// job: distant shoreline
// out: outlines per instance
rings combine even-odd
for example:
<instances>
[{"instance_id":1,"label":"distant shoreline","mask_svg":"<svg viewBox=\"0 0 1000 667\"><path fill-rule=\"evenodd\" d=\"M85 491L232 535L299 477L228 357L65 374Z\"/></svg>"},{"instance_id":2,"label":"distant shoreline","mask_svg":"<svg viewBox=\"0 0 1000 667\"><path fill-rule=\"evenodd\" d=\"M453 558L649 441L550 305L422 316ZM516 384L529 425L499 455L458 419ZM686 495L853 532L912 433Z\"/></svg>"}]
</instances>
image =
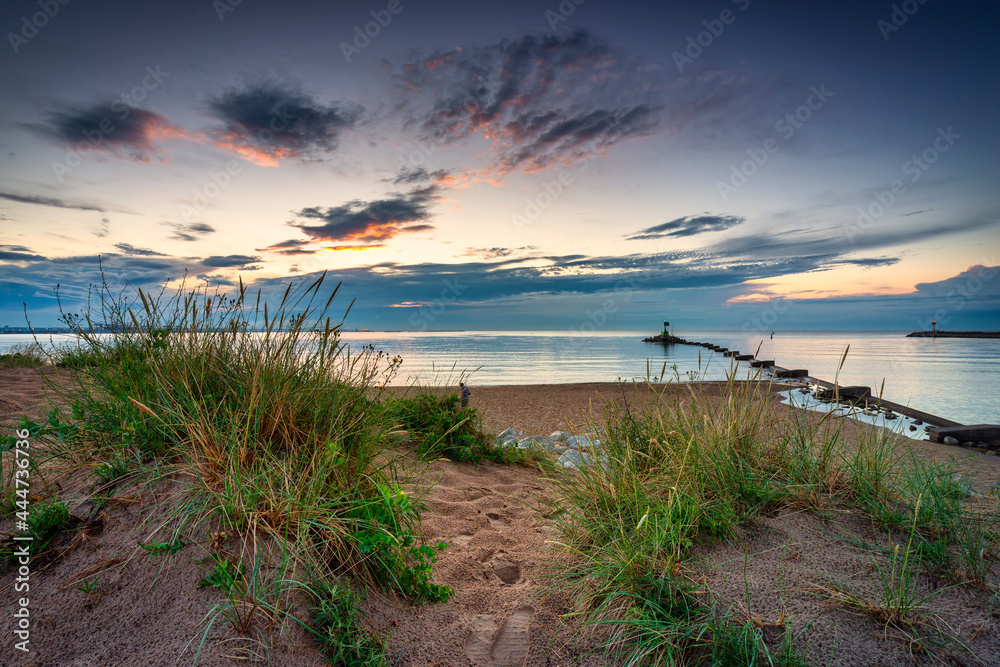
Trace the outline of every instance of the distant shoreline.
<instances>
[{"instance_id":1,"label":"distant shoreline","mask_svg":"<svg viewBox=\"0 0 1000 667\"><path fill-rule=\"evenodd\" d=\"M905 337L930 338L1000 338L1000 331L920 331L910 333Z\"/></svg>"}]
</instances>

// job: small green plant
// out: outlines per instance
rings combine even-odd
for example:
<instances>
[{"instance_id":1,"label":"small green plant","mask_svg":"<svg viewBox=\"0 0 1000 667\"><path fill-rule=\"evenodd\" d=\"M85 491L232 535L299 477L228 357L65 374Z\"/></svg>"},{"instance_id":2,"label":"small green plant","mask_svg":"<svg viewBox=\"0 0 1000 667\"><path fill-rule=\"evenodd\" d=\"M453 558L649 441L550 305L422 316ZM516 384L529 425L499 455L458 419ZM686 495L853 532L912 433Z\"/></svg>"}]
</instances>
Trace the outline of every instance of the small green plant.
<instances>
[{"instance_id":1,"label":"small green plant","mask_svg":"<svg viewBox=\"0 0 1000 667\"><path fill-rule=\"evenodd\" d=\"M244 580L244 570L241 562L216 555L212 556L213 565L209 573L198 582L197 588L210 587L216 588L228 595L239 589Z\"/></svg>"},{"instance_id":2,"label":"small green plant","mask_svg":"<svg viewBox=\"0 0 1000 667\"><path fill-rule=\"evenodd\" d=\"M87 595L93 594L97 589L98 584L99 580L96 578L92 580L85 578L82 583L77 589L78 590Z\"/></svg>"},{"instance_id":3,"label":"small green plant","mask_svg":"<svg viewBox=\"0 0 1000 667\"><path fill-rule=\"evenodd\" d=\"M360 520L358 530L351 535L362 557L369 559L375 577L383 586L394 590L410 598L415 602L446 602L451 596L454 590L432 581L432 569L437 553L446 548L447 544L443 542L431 545L417 543L417 537L406 528L414 518L418 517L420 508L412 502L408 494L397 486L392 487L380 486L381 497L370 502L358 504L351 513Z\"/></svg>"},{"instance_id":4,"label":"small green plant","mask_svg":"<svg viewBox=\"0 0 1000 667\"><path fill-rule=\"evenodd\" d=\"M144 544L140 543L139 546L148 552L152 555L176 554L188 544L179 538L176 538L170 541L165 541L149 544Z\"/></svg>"},{"instance_id":5,"label":"small green plant","mask_svg":"<svg viewBox=\"0 0 1000 667\"><path fill-rule=\"evenodd\" d=\"M103 486L109 487L114 485L125 478L131 473L135 463L123 452L118 452L106 461L96 466L93 472Z\"/></svg>"},{"instance_id":6,"label":"small green plant","mask_svg":"<svg viewBox=\"0 0 1000 667\"><path fill-rule=\"evenodd\" d=\"M763 644L760 632L752 623L748 622L742 625L730 622L724 616L713 628L712 640L710 648L710 664L714 667L728 667L738 665L750 667L750 666L766 664L759 647Z\"/></svg>"},{"instance_id":7,"label":"small green plant","mask_svg":"<svg viewBox=\"0 0 1000 667\"><path fill-rule=\"evenodd\" d=\"M15 547L27 546L29 555L33 557L43 553L60 532L69 527L72 522L72 516L65 501L57 500L48 500L35 503L29 508L26 524L27 530L23 532L21 536L30 536L32 540L15 541L12 536L6 540L2 552L7 559L12 559Z\"/></svg>"},{"instance_id":8,"label":"small green plant","mask_svg":"<svg viewBox=\"0 0 1000 667\"><path fill-rule=\"evenodd\" d=\"M361 597L344 584L316 584L311 589L314 599L312 611L312 631L325 658L335 667L380 667L387 664L384 641L371 632L361 627L358 607Z\"/></svg>"}]
</instances>

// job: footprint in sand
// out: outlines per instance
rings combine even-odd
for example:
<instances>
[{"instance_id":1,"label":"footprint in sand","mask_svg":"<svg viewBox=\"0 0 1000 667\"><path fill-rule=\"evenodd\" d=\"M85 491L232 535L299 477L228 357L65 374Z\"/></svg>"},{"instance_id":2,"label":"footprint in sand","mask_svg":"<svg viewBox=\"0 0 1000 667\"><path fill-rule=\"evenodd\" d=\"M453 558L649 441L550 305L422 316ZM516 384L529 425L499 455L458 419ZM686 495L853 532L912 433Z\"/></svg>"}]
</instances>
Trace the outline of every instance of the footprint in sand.
<instances>
[{"instance_id":1,"label":"footprint in sand","mask_svg":"<svg viewBox=\"0 0 1000 667\"><path fill-rule=\"evenodd\" d=\"M466 652L473 665L493 667L522 667L527 659L530 624L534 613L533 607L525 605L514 611L497 634L496 622L491 615L483 615L475 617L465 643Z\"/></svg>"},{"instance_id":2,"label":"footprint in sand","mask_svg":"<svg viewBox=\"0 0 1000 667\"><path fill-rule=\"evenodd\" d=\"M486 615L480 615L473 619L472 626L465 642L465 650L473 665L492 665L491 651L498 626L492 616Z\"/></svg>"},{"instance_id":3,"label":"footprint in sand","mask_svg":"<svg viewBox=\"0 0 1000 667\"><path fill-rule=\"evenodd\" d=\"M511 585L519 583L521 579L521 569L520 564L506 560L507 559L498 558L493 561L493 568L496 575L506 584Z\"/></svg>"},{"instance_id":4,"label":"footprint in sand","mask_svg":"<svg viewBox=\"0 0 1000 667\"><path fill-rule=\"evenodd\" d=\"M523 666L527 658L529 646L528 642L530 625L534 612L533 607L525 605L513 612L504 625L498 637L493 645L491 653L492 663L495 667L518 667Z\"/></svg>"},{"instance_id":5,"label":"footprint in sand","mask_svg":"<svg viewBox=\"0 0 1000 667\"><path fill-rule=\"evenodd\" d=\"M508 524L499 514L493 513L487 513L486 516L490 524L494 529L498 530L502 530L508 528Z\"/></svg>"}]
</instances>

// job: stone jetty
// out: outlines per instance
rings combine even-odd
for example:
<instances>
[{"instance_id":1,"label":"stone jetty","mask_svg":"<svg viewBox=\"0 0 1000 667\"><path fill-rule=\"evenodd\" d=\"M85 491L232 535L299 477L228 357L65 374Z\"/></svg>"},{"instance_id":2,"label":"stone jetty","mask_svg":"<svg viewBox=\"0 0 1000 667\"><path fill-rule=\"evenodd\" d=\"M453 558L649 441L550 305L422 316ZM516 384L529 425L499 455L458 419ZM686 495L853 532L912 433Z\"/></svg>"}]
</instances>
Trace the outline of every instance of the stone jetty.
<instances>
[{"instance_id":1,"label":"stone jetty","mask_svg":"<svg viewBox=\"0 0 1000 667\"><path fill-rule=\"evenodd\" d=\"M905 337L932 338L1000 338L1000 331L920 331L910 333Z\"/></svg>"},{"instance_id":2,"label":"stone jetty","mask_svg":"<svg viewBox=\"0 0 1000 667\"><path fill-rule=\"evenodd\" d=\"M918 425L926 422L929 437L934 441L952 445L959 445L978 448L1000 448L1000 425L986 424L967 426L887 400L873 394L869 386L841 386L810 376L808 369L788 369L775 365L775 360L756 360L754 355L746 354L707 342L692 341L665 333L643 339L646 343L680 344L700 346L737 361L749 361L750 368L767 369L774 380L791 380L813 385L817 399L864 406L866 413L873 410L885 412L888 419L894 419L897 414L914 419ZM976 338L1000 338L1000 332L957 332L924 331L909 333L908 337Z\"/></svg>"}]
</instances>

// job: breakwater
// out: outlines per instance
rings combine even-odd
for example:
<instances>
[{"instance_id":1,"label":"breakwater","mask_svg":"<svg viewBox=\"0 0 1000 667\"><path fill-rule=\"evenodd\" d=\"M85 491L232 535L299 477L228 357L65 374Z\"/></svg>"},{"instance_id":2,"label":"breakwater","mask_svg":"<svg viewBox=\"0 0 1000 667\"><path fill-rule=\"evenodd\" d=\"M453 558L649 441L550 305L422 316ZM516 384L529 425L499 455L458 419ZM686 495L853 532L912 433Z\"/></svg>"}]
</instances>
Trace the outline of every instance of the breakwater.
<instances>
[{"instance_id":1,"label":"breakwater","mask_svg":"<svg viewBox=\"0 0 1000 667\"><path fill-rule=\"evenodd\" d=\"M917 338L1000 338L1000 332L996 331L921 331L909 333L906 337Z\"/></svg>"},{"instance_id":2,"label":"breakwater","mask_svg":"<svg viewBox=\"0 0 1000 667\"><path fill-rule=\"evenodd\" d=\"M967 426L955 421L884 399L865 386L845 386L810 375L809 370L802 368L786 368L776 365L774 360L756 359L754 354L745 354L740 351L706 342L689 340L682 337L668 334L660 334L642 339L645 343L674 344L698 346L738 361L748 361L751 368L760 369L764 377L802 387L810 387L818 400L857 406L869 413L879 412L892 419L897 415L908 417L918 424L929 425L928 435L933 441L977 447L1000 447L1000 426L985 424Z\"/></svg>"}]
</instances>

